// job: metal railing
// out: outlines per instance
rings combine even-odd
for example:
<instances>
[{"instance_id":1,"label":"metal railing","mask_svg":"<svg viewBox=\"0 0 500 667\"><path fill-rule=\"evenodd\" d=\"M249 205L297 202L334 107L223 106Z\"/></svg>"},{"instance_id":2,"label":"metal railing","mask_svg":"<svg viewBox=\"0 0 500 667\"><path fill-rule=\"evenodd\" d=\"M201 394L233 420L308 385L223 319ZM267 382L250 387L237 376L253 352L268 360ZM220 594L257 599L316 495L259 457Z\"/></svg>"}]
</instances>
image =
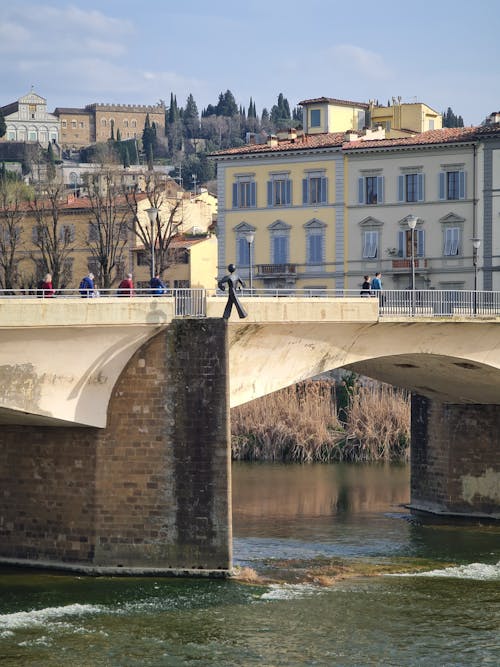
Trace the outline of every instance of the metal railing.
<instances>
[{"instance_id":1,"label":"metal railing","mask_svg":"<svg viewBox=\"0 0 500 667\"><path fill-rule=\"evenodd\" d=\"M500 317L500 292L459 290L385 290L362 297L359 290L299 288L256 288L251 290L246 288L238 292L241 299L266 298L272 299L292 297L308 299L323 298L333 299L354 298L378 299L380 317L445 317L456 316L467 317L490 316ZM214 296L227 297L227 291L223 292L217 289L209 290L202 288L185 288L167 289L160 295L150 288L136 288L129 294L118 294L117 288L80 292L79 288L59 289L53 291L34 289L22 289L0 290L0 299L42 299L46 300L76 298L104 299L115 297L126 298L130 297L162 299L175 299L175 317L206 317L206 297Z\"/></svg>"}]
</instances>

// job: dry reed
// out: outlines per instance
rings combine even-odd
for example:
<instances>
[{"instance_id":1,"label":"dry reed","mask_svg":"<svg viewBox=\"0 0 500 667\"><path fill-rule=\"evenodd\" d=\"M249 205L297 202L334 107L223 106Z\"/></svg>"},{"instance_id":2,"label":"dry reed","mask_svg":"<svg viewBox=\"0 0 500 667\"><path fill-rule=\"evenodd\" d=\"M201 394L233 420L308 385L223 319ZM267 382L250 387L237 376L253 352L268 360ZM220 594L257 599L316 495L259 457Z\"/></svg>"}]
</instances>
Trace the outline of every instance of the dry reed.
<instances>
[{"instance_id":1,"label":"dry reed","mask_svg":"<svg viewBox=\"0 0 500 667\"><path fill-rule=\"evenodd\" d=\"M287 388L233 409L231 413L232 431L232 452L234 460L298 462L405 460L408 454L409 434L409 397L402 391L385 384L373 383L356 383L347 391L348 403L341 412L346 418L345 423L341 422L338 415L336 385L334 381L327 380L313 381L309 380Z\"/></svg>"}]
</instances>

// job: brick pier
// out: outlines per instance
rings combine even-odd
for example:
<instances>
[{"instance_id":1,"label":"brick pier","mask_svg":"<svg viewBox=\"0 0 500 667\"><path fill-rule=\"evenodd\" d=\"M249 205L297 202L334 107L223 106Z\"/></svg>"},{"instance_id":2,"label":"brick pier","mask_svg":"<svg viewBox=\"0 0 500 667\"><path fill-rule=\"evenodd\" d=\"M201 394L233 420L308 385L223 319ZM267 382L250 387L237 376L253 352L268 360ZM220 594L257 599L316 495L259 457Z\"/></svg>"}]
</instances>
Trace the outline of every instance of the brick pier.
<instances>
[{"instance_id":1,"label":"brick pier","mask_svg":"<svg viewBox=\"0 0 500 667\"><path fill-rule=\"evenodd\" d=\"M144 345L131 359L114 388L108 411L108 423L105 429L79 427L3 426L0 430L0 561L76 570L92 573L152 573L228 575L231 565L230 459L227 334L226 322L220 319L195 320L179 319Z\"/></svg>"},{"instance_id":2,"label":"brick pier","mask_svg":"<svg viewBox=\"0 0 500 667\"><path fill-rule=\"evenodd\" d=\"M496 405L458 404L445 404L414 394L412 398L411 427L411 507L416 510L430 512L439 515L500 519L500 407Z\"/></svg>"}]
</instances>

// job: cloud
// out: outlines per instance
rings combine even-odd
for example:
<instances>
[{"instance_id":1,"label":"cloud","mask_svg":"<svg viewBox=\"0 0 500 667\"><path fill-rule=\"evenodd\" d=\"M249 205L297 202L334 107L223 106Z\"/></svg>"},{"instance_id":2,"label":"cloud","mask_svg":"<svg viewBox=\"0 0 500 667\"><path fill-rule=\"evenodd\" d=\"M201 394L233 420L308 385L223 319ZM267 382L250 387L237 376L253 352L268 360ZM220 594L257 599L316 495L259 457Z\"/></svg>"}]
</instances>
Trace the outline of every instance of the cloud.
<instances>
[{"instance_id":1,"label":"cloud","mask_svg":"<svg viewBox=\"0 0 500 667\"><path fill-rule=\"evenodd\" d=\"M382 80L390 78L392 74L391 70L380 54L358 46L349 44L335 45L327 52L328 56L334 61L339 63L346 71L367 77Z\"/></svg>"}]
</instances>

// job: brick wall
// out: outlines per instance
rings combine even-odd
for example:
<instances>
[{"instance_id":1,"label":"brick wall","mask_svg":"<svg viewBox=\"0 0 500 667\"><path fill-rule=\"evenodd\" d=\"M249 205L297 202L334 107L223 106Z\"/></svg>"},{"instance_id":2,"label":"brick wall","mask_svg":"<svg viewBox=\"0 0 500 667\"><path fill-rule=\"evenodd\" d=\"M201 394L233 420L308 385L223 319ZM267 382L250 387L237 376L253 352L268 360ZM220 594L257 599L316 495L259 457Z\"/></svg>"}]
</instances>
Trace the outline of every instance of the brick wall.
<instances>
[{"instance_id":1,"label":"brick wall","mask_svg":"<svg viewBox=\"0 0 500 667\"><path fill-rule=\"evenodd\" d=\"M416 509L440 513L460 514L469 516L480 515L500 518L500 407L495 405L460 405L442 404L419 395L412 395L411 480L411 506Z\"/></svg>"},{"instance_id":2,"label":"brick wall","mask_svg":"<svg viewBox=\"0 0 500 667\"><path fill-rule=\"evenodd\" d=\"M134 355L115 387L108 411L107 429L7 426L0 429L0 557L79 564L108 568L149 568L169 570L228 570L231 566L230 465L227 381L227 325L222 319L192 320L174 320L169 329L157 335Z\"/></svg>"}]
</instances>

